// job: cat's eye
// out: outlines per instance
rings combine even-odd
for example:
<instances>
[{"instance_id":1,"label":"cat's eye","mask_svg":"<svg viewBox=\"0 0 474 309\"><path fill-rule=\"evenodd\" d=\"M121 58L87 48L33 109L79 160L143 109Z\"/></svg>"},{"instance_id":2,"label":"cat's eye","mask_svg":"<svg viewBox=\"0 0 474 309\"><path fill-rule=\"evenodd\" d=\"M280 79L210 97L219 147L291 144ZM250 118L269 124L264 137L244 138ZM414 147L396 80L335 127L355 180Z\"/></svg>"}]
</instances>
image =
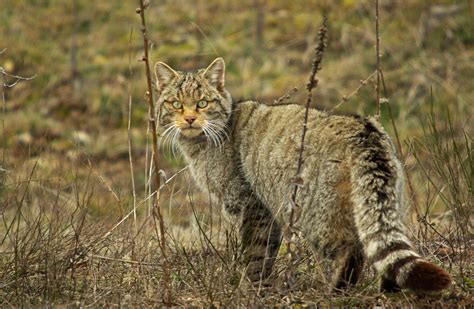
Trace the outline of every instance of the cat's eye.
<instances>
[{"instance_id":1,"label":"cat's eye","mask_svg":"<svg viewBox=\"0 0 474 309\"><path fill-rule=\"evenodd\" d=\"M206 100L201 100L197 102L197 107L202 109L203 108L207 107L208 103Z\"/></svg>"},{"instance_id":2,"label":"cat's eye","mask_svg":"<svg viewBox=\"0 0 474 309\"><path fill-rule=\"evenodd\" d=\"M176 109L180 109L182 108L182 104L178 101L173 101L172 103L172 107Z\"/></svg>"}]
</instances>

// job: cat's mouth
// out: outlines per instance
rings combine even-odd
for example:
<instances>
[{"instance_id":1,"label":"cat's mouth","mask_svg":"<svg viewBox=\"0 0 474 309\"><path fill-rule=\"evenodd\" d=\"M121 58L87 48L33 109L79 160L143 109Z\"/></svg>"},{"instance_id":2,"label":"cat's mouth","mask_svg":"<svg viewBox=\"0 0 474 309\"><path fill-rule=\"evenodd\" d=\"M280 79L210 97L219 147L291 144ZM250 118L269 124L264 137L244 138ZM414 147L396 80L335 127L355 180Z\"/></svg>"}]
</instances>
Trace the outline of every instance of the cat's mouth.
<instances>
[{"instance_id":1,"label":"cat's mouth","mask_svg":"<svg viewBox=\"0 0 474 309\"><path fill-rule=\"evenodd\" d=\"M203 133L203 131L201 127L187 126L189 127L182 128L181 130L181 134L186 137L195 137Z\"/></svg>"}]
</instances>

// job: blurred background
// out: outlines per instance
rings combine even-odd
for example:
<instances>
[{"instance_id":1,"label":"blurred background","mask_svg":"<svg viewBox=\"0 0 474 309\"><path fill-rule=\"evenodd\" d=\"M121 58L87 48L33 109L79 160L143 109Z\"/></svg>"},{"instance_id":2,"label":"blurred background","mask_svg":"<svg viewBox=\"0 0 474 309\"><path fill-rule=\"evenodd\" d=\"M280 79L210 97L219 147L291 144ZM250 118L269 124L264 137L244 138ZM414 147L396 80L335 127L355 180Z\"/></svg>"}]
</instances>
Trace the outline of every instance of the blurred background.
<instances>
[{"instance_id":1,"label":"blurred background","mask_svg":"<svg viewBox=\"0 0 474 309\"><path fill-rule=\"evenodd\" d=\"M143 205L150 188L147 184L150 156L147 103L144 98L146 84L143 61L143 43L136 1L36 0L1 0L0 5L0 65L2 69L3 87L0 172L0 210L5 223L20 214L24 217L62 205L72 211L79 204L86 219L109 228L130 211L140 200ZM304 102L305 88L322 15L327 13L329 39L313 101L315 106L322 109L371 115L376 113L375 68L375 10L373 1L330 0L308 1L259 0L234 1L223 0L169 1L151 1L146 13L152 63L162 60L177 70L192 70L206 66L216 57L223 57L227 64L226 85L235 100L256 99L269 104L276 100ZM474 74L474 1L441 0L407 1L380 0L381 67L386 88L381 92L387 102L382 105L381 122L394 139L409 177L409 195L416 205L412 222L429 222L415 229L414 234L429 233L432 222L446 222L446 226L458 226L467 233L472 233L472 157ZM195 189L189 176L185 170L163 190L162 203L170 230L192 228L194 220L202 220L204 229L212 225L212 217L217 213ZM160 158L165 177L169 177L184 167L184 162L163 151ZM35 78L7 87L18 79L11 75ZM138 218L146 218L149 208L138 208ZM9 224L4 224L0 231L10 231ZM457 217L464 218L462 226L455 222ZM4 238L1 248L10 248ZM132 179L130 161L134 164ZM28 207L20 210L25 200Z\"/></svg>"}]
</instances>

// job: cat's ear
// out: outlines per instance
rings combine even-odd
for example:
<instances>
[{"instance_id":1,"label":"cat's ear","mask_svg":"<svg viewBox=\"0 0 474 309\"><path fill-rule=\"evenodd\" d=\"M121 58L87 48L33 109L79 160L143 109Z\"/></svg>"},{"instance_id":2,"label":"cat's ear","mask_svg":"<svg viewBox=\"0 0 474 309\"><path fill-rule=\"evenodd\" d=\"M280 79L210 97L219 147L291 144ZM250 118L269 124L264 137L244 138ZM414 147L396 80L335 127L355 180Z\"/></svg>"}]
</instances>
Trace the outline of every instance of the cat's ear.
<instances>
[{"instance_id":1,"label":"cat's ear","mask_svg":"<svg viewBox=\"0 0 474 309\"><path fill-rule=\"evenodd\" d=\"M162 62L157 62L154 67L155 71L156 80L158 89L161 90L167 85L169 84L172 79L178 75L178 73L169 66L166 64Z\"/></svg>"},{"instance_id":2,"label":"cat's ear","mask_svg":"<svg viewBox=\"0 0 474 309\"><path fill-rule=\"evenodd\" d=\"M214 60L204 71L203 75L211 85L215 87L218 91L222 91L224 90L225 78L225 64L224 59L219 57Z\"/></svg>"}]
</instances>

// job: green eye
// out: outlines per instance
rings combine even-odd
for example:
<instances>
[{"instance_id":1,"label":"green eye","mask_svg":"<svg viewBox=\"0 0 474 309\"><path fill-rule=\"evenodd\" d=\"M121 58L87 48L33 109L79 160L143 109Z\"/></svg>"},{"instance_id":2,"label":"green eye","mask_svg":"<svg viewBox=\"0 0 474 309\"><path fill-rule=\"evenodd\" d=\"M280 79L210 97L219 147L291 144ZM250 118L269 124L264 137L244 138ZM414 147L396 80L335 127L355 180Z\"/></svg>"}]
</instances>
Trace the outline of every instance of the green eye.
<instances>
[{"instance_id":1,"label":"green eye","mask_svg":"<svg viewBox=\"0 0 474 309\"><path fill-rule=\"evenodd\" d=\"M208 103L206 100L201 100L197 102L197 107L199 108L203 108L207 107Z\"/></svg>"},{"instance_id":2,"label":"green eye","mask_svg":"<svg viewBox=\"0 0 474 309\"><path fill-rule=\"evenodd\" d=\"M181 109L182 108L182 104L178 101L176 101L172 102L172 104L173 108L177 109Z\"/></svg>"}]
</instances>

